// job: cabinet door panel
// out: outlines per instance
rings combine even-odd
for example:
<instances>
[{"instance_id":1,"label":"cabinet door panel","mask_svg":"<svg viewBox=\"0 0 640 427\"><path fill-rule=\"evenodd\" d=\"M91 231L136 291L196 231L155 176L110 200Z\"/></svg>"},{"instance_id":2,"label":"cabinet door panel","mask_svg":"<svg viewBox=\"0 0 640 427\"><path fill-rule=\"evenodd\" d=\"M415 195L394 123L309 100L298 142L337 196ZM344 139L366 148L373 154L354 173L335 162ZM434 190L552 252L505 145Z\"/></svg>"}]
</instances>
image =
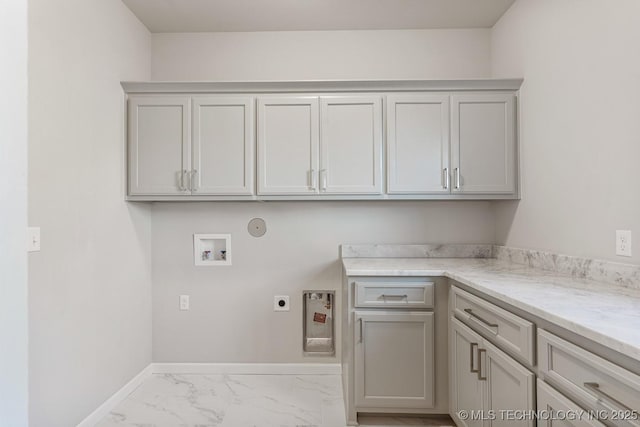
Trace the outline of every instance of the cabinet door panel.
<instances>
[{"instance_id":1,"label":"cabinet door panel","mask_svg":"<svg viewBox=\"0 0 640 427\"><path fill-rule=\"evenodd\" d=\"M568 417L562 416L568 413L579 414L583 409L546 383L539 379L537 381L537 406L538 412L543 411L544 415L548 415L548 419L540 419L537 424L538 427L603 427L605 425L596 420L590 420L586 414L582 419L573 420Z\"/></svg>"},{"instance_id":2,"label":"cabinet door panel","mask_svg":"<svg viewBox=\"0 0 640 427\"><path fill-rule=\"evenodd\" d=\"M454 191L465 193L513 193L516 189L515 175L516 165L515 104L515 96L511 94L461 94L452 96L452 166L454 170ZM458 183L457 176L461 177Z\"/></svg>"},{"instance_id":3,"label":"cabinet door panel","mask_svg":"<svg viewBox=\"0 0 640 427\"><path fill-rule=\"evenodd\" d=\"M321 192L333 194L380 194L382 190L381 180L382 170L381 158L382 140L382 121L381 96L346 96L342 97L321 97L321 136L320 140L321 160L320 184Z\"/></svg>"},{"instance_id":4,"label":"cabinet door panel","mask_svg":"<svg viewBox=\"0 0 640 427\"><path fill-rule=\"evenodd\" d=\"M189 192L181 188L186 172L190 169L189 154L189 128L190 106L189 98L181 96L131 96L128 101L129 161L129 195L188 195Z\"/></svg>"},{"instance_id":5,"label":"cabinet door panel","mask_svg":"<svg viewBox=\"0 0 640 427\"><path fill-rule=\"evenodd\" d=\"M253 133L253 99L249 97L198 97L193 100L193 188L194 194L231 195L247 195L253 193L253 172L254 166Z\"/></svg>"},{"instance_id":6,"label":"cabinet door panel","mask_svg":"<svg viewBox=\"0 0 640 427\"><path fill-rule=\"evenodd\" d=\"M485 410L496 414L496 419L489 421L489 426L526 426L533 427L535 421L511 419L507 416L502 416L504 410L535 411L535 375L497 348L485 341L482 346L486 351L486 357L479 360L482 365L481 372L486 378Z\"/></svg>"},{"instance_id":7,"label":"cabinet door panel","mask_svg":"<svg viewBox=\"0 0 640 427\"><path fill-rule=\"evenodd\" d=\"M484 386L478 379L479 361L477 357L477 350L482 344L482 338L455 318L451 318L450 338L450 396L451 416L459 426L470 427L481 427L483 423L482 417L471 416L467 419L462 419L457 415L461 410L471 414L482 414L484 395Z\"/></svg>"},{"instance_id":8,"label":"cabinet door panel","mask_svg":"<svg viewBox=\"0 0 640 427\"><path fill-rule=\"evenodd\" d=\"M258 193L264 195L288 194L292 195L309 194L317 193L319 117L318 108L318 97L300 97L263 97L258 100Z\"/></svg>"},{"instance_id":9,"label":"cabinet door panel","mask_svg":"<svg viewBox=\"0 0 640 427\"><path fill-rule=\"evenodd\" d=\"M413 312L401 313L380 311L382 312L355 312L355 371L356 407L361 408L431 408L434 404L434 370L433 313L422 312L418 313Z\"/></svg>"},{"instance_id":10,"label":"cabinet door panel","mask_svg":"<svg viewBox=\"0 0 640 427\"><path fill-rule=\"evenodd\" d=\"M395 95L387 97L387 126L388 192L392 194L413 194L446 193L450 192L449 167L449 95Z\"/></svg>"}]
</instances>

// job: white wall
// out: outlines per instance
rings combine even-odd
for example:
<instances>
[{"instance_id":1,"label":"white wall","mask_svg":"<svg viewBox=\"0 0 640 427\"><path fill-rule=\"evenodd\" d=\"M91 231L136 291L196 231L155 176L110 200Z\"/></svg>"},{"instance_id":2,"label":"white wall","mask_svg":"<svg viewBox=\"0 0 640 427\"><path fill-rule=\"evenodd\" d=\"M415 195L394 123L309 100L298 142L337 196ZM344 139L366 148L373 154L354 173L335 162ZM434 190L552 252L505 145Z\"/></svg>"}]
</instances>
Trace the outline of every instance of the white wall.
<instances>
[{"instance_id":1,"label":"white wall","mask_svg":"<svg viewBox=\"0 0 640 427\"><path fill-rule=\"evenodd\" d=\"M490 73L490 29L470 29L464 30L333 31L163 34L153 34L152 39L152 79L157 80L227 80L231 81L256 80L370 79L414 79L437 78L448 79L476 77L488 77Z\"/></svg>"},{"instance_id":2,"label":"white wall","mask_svg":"<svg viewBox=\"0 0 640 427\"><path fill-rule=\"evenodd\" d=\"M640 167L640 51L637 47L640 43L640 3L636 0L517 0L496 25L492 37L493 77L524 76L521 93L522 199L519 203L505 202L497 205L497 241L502 244L640 264ZM629 229L635 233L634 257L630 258L615 256L615 229Z\"/></svg>"},{"instance_id":3,"label":"white wall","mask_svg":"<svg viewBox=\"0 0 640 427\"><path fill-rule=\"evenodd\" d=\"M29 222L42 227L42 251L29 256L30 365L30 414L32 427L69 427L78 423L148 364L151 356L150 207L144 205L125 203L124 198L124 167L123 132L124 96L119 84L120 80L145 80L150 78L150 34L120 1L89 0L29 0Z\"/></svg>"},{"instance_id":4,"label":"white wall","mask_svg":"<svg viewBox=\"0 0 640 427\"><path fill-rule=\"evenodd\" d=\"M156 203L153 207L153 359L159 362L337 362L335 358L311 360L302 356L301 341L302 326L301 300L304 289L340 289L341 268L338 259L338 245L342 243L397 243L446 242L493 243L494 223L489 202L268 202L261 203ZM152 76L154 80L279 80L453 78L488 77L490 70L490 30L423 30L417 31L357 31L152 34ZM192 234L208 232L231 232L233 236L233 266L224 268L193 267ZM265 217L269 232L258 240L247 234L247 222L254 217ZM280 294L291 295L292 312L273 313L273 297ZM179 294L191 294L191 311L178 311Z\"/></svg>"},{"instance_id":5,"label":"white wall","mask_svg":"<svg viewBox=\"0 0 640 427\"><path fill-rule=\"evenodd\" d=\"M0 353L0 427L26 427L28 423L28 364L27 259L25 234L27 225L27 8L25 0L5 0L0 5L0 92L2 96L0 100L0 341L2 349Z\"/></svg>"},{"instance_id":6,"label":"white wall","mask_svg":"<svg viewBox=\"0 0 640 427\"><path fill-rule=\"evenodd\" d=\"M153 209L153 260L154 360L161 362L336 362L336 359L302 358L302 291L306 289L341 289L341 270L337 247L342 243L491 243L494 237L493 218L488 202L266 202L262 203L156 203ZM233 266L227 267L194 267L192 233L219 233L232 233ZM255 238L247 233L247 224L252 217L265 218L268 231L264 237ZM272 311L274 295L290 295L292 311L283 313ZM181 293L191 295L191 311L178 311L178 297Z\"/></svg>"}]
</instances>

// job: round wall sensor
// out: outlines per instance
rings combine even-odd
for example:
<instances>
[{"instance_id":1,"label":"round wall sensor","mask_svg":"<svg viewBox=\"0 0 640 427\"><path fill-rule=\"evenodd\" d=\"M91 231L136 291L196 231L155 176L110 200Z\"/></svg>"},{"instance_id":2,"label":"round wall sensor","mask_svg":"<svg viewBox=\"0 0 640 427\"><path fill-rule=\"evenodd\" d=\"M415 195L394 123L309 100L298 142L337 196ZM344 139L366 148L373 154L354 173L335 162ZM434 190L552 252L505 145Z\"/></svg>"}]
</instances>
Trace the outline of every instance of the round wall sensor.
<instances>
[{"instance_id":1,"label":"round wall sensor","mask_svg":"<svg viewBox=\"0 0 640 427\"><path fill-rule=\"evenodd\" d=\"M261 218L254 218L249 221L248 226L248 233L255 237L260 237L265 234L267 230L265 221Z\"/></svg>"}]
</instances>

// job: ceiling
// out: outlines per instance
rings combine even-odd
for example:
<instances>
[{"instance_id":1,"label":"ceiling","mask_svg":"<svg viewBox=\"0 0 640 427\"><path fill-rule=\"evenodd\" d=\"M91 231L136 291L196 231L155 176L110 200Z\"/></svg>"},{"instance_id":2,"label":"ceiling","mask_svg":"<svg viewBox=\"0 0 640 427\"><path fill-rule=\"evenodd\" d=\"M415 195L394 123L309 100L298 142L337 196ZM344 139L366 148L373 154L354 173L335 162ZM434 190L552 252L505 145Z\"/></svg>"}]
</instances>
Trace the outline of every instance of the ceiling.
<instances>
[{"instance_id":1,"label":"ceiling","mask_svg":"<svg viewBox=\"0 0 640 427\"><path fill-rule=\"evenodd\" d=\"M462 28L491 28L515 0L122 0L147 27L152 33L169 32L261 31L329 30L421 29Z\"/></svg>"}]
</instances>

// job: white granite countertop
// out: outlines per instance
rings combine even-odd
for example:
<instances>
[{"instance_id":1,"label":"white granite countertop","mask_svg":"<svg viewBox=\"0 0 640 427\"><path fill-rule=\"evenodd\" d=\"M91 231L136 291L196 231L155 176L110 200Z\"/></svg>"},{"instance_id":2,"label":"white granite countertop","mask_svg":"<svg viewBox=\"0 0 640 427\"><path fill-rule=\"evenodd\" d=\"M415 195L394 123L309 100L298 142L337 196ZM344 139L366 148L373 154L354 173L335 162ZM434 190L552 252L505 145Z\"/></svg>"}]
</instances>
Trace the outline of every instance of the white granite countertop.
<instances>
[{"instance_id":1,"label":"white granite countertop","mask_svg":"<svg viewBox=\"0 0 640 427\"><path fill-rule=\"evenodd\" d=\"M481 292L610 348L633 359L640 360L640 290L566 276L556 272L542 270L495 259L445 258L344 258L343 262L347 276L444 276L466 285Z\"/></svg>"}]
</instances>

